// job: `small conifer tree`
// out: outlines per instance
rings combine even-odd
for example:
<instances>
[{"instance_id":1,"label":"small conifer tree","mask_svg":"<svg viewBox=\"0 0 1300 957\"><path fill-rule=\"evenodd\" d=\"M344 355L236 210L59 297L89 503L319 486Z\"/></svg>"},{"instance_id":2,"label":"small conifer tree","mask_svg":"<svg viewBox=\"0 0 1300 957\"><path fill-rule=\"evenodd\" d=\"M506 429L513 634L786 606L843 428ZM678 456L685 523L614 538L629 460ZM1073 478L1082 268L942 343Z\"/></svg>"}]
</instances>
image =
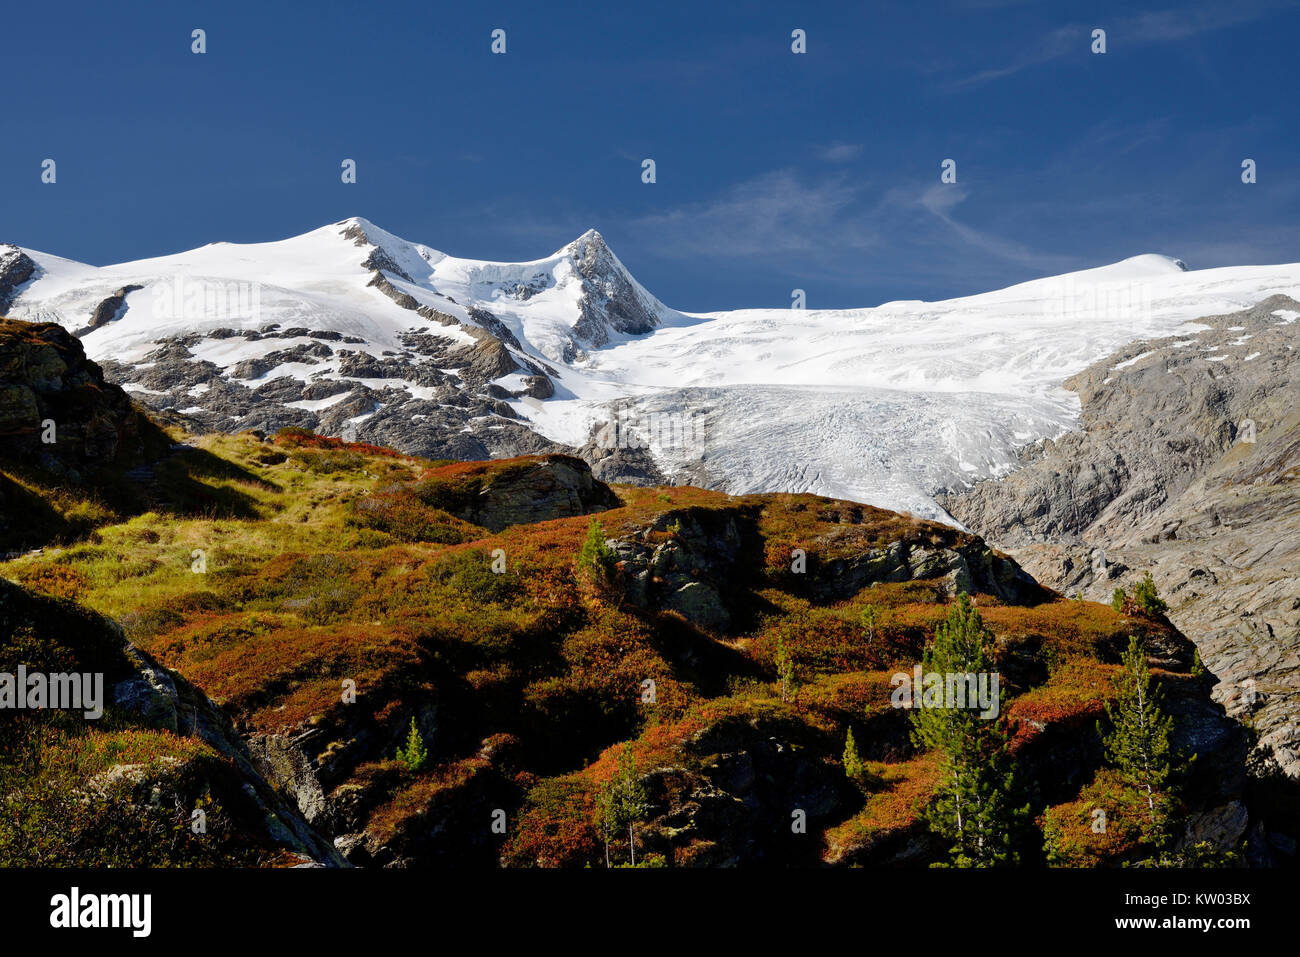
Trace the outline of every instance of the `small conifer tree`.
<instances>
[{"instance_id":1,"label":"small conifer tree","mask_svg":"<svg viewBox=\"0 0 1300 957\"><path fill-rule=\"evenodd\" d=\"M1012 802L1017 789L1009 753L1010 734L1004 715L989 720L971 707L915 707L921 689L913 689L913 735L918 745L940 752L944 775L925 816L932 831L951 841L951 862L958 866L985 867L1017 863L1015 841L1029 814L1029 806L1017 807ZM992 636L967 594L962 593L945 623L939 625L933 645L924 656L924 672L945 675L989 674L993 671Z\"/></svg>"},{"instance_id":2,"label":"small conifer tree","mask_svg":"<svg viewBox=\"0 0 1300 957\"><path fill-rule=\"evenodd\" d=\"M423 740L414 717L412 717L410 724L405 748L399 747L396 754L397 760L405 764L410 771L417 772L427 763L428 755Z\"/></svg>"},{"instance_id":3,"label":"small conifer tree","mask_svg":"<svg viewBox=\"0 0 1300 957\"><path fill-rule=\"evenodd\" d=\"M1154 686L1147 666L1145 648L1135 634L1130 637L1128 648L1122 658L1123 668L1117 679L1116 700L1106 708L1112 729L1103 739L1108 760L1130 784L1141 792L1146 802L1151 823L1160 829L1163 825L1156 801L1157 793L1164 790L1171 776L1171 755L1170 736L1173 718L1163 712L1160 690Z\"/></svg>"},{"instance_id":4,"label":"small conifer tree","mask_svg":"<svg viewBox=\"0 0 1300 957\"><path fill-rule=\"evenodd\" d=\"M867 604L861 614L861 622L869 644L874 644L876 636L877 612L875 606L871 604Z\"/></svg>"},{"instance_id":5,"label":"small conifer tree","mask_svg":"<svg viewBox=\"0 0 1300 957\"><path fill-rule=\"evenodd\" d=\"M588 577L595 584L601 587L607 586L612 582L617 562L617 556L607 543L604 528L594 516L590 521L587 536L581 548L578 558L578 565L580 572Z\"/></svg>"},{"instance_id":6,"label":"small conifer tree","mask_svg":"<svg viewBox=\"0 0 1300 957\"><path fill-rule=\"evenodd\" d=\"M787 694L793 678L793 659L783 638L778 636L775 658L779 679L781 683L781 697L783 702L787 700Z\"/></svg>"},{"instance_id":7,"label":"small conifer tree","mask_svg":"<svg viewBox=\"0 0 1300 957\"><path fill-rule=\"evenodd\" d=\"M609 844L611 836L627 827L631 865L636 865L634 831L635 823L643 818L649 809L648 797L641 781L630 742L623 747L616 773L603 787L599 796L597 810L599 827L605 839L606 865L610 866Z\"/></svg>"},{"instance_id":8,"label":"small conifer tree","mask_svg":"<svg viewBox=\"0 0 1300 957\"><path fill-rule=\"evenodd\" d=\"M1167 603L1159 597L1155 584L1149 571L1135 587L1134 600L1143 613L1150 617L1157 617L1164 614L1168 608Z\"/></svg>"},{"instance_id":9,"label":"small conifer tree","mask_svg":"<svg viewBox=\"0 0 1300 957\"><path fill-rule=\"evenodd\" d=\"M843 754L843 764L846 775L850 780L858 781L862 778L865 768L854 738L852 727L849 727Z\"/></svg>"}]
</instances>

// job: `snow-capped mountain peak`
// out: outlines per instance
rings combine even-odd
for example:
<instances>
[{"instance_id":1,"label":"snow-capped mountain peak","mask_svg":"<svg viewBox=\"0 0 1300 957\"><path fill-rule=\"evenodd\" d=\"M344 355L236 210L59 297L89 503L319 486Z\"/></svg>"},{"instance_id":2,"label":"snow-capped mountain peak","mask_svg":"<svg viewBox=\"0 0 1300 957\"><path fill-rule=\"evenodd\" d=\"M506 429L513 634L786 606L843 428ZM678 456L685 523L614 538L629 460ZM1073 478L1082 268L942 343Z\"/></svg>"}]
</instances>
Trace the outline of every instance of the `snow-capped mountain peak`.
<instances>
[{"instance_id":1,"label":"snow-capped mountain peak","mask_svg":"<svg viewBox=\"0 0 1300 957\"><path fill-rule=\"evenodd\" d=\"M595 347L606 345L613 334L642 335L655 331L669 310L636 281L599 232L590 228L561 251L581 279L584 291L579 301L580 316L574 327L575 338Z\"/></svg>"}]
</instances>

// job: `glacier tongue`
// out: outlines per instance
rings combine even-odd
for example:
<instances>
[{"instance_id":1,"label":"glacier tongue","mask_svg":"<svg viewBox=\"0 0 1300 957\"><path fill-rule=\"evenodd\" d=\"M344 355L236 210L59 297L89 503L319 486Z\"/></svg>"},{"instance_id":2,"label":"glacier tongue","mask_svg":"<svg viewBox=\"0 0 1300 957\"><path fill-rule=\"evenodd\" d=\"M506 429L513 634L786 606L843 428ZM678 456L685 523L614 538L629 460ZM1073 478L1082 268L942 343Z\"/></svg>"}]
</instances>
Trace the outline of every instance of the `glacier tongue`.
<instances>
[{"instance_id":1,"label":"glacier tongue","mask_svg":"<svg viewBox=\"0 0 1300 957\"><path fill-rule=\"evenodd\" d=\"M1014 450L1032 436L1055 435L1077 410L1069 395L1021 398L985 393L930 393L876 388L828 389L806 386L740 386L665 390L630 402L621 416L646 438L663 471L737 494L764 491L803 492L875 504L933 519L951 521L930 495L936 489L961 486L975 478L1003 474L1015 465Z\"/></svg>"}]
</instances>

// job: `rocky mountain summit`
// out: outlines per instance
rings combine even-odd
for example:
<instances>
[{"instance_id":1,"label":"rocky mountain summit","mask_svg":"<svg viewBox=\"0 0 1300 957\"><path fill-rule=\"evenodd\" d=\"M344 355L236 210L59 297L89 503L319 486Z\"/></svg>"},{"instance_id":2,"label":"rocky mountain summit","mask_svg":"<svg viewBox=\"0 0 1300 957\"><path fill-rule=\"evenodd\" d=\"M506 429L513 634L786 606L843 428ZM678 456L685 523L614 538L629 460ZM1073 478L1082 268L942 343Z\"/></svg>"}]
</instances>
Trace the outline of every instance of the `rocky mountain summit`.
<instances>
[{"instance_id":1,"label":"rocky mountain summit","mask_svg":"<svg viewBox=\"0 0 1300 957\"><path fill-rule=\"evenodd\" d=\"M1206 317L1185 335L1137 343L1094 364L1067 382L1083 403L1080 430L1025 448L1022 468L1005 478L947 494L941 501L957 519L1014 555L1039 581L1068 594L1105 602L1119 586L1129 590L1148 570L1169 604L1169 618L1196 642L1205 665L1220 679L1214 694L1232 714L1252 725L1289 775L1300 776L1300 301L1275 295L1244 311Z\"/></svg>"},{"instance_id":2,"label":"rocky mountain summit","mask_svg":"<svg viewBox=\"0 0 1300 957\"><path fill-rule=\"evenodd\" d=\"M11 304L17 317L55 322L96 347L105 374L149 410L188 418L194 432L297 427L388 446L431 458L471 460L531 453L579 451L543 437L527 420L531 406L557 394L555 361L569 362L616 337L648 333L659 325L664 308L633 279L599 233L592 229L547 259L521 265L465 262L394 236L357 217L283 244L264 244L267 278L242 279L227 274L247 270L247 259L228 259L227 244L213 244L168 268L164 259L102 271L83 266L71 283L45 299L45 269L18 247L0 247L0 308ZM296 265L300 258L340 262L318 282L291 289L278 286L286 258ZM531 350L521 343L518 317L540 311L553 335Z\"/></svg>"},{"instance_id":3,"label":"rocky mountain summit","mask_svg":"<svg viewBox=\"0 0 1300 957\"><path fill-rule=\"evenodd\" d=\"M182 412L204 430L236 431L249 428L267 431L296 427L392 446L427 457L469 460L561 448L528 430L506 400L554 392L546 370L524 354L512 333L489 311L472 307L463 319L423 303L394 283L413 283L394 254L373 239L364 220L339 223L339 236L359 248L357 265L370 271L369 285L411 314L412 324L399 334L399 349L378 349L370 339L327 328L289 327L274 323L252 328L224 327L155 340L156 348L134 364L108 359L104 368L116 381L129 383L134 393L147 408ZM197 357L195 351L231 340L242 345L239 361L224 365ZM514 372L523 376L522 388L514 394L490 383ZM299 374L272 374L287 367ZM460 337L441 333L454 329Z\"/></svg>"},{"instance_id":4,"label":"rocky mountain summit","mask_svg":"<svg viewBox=\"0 0 1300 957\"><path fill-rule=\"evenodd\" d=\"M610 249L601 234L590 229L566 248L582 281L578 302L580 317L573 330L573 348L566 351L566 360L571 360L584 345L598 347L606 344L613 333L635 335L651 333L661 322L660 313L662 306L640 287Z\"/></svg>"}]
</instances>

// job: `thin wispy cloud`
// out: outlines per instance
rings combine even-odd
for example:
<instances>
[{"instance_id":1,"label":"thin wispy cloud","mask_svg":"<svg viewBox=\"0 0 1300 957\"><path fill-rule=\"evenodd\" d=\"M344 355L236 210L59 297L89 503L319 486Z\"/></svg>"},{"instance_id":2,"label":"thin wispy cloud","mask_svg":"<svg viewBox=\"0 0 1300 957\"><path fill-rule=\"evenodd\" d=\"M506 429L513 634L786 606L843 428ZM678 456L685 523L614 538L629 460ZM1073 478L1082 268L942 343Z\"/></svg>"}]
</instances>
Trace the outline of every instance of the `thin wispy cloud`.
<instances>
[{"instance_id":1,"label":"thin wispy cloud","mask_svg":"<svg viewBox=\"0 0 1300 957\"><path fill-rule=\"evenodd\" d=\"M849 162L861 156L865 148L863 144L843 143L839 141L817 149L817 156L824 161L835 163Z\"/></svg>"},{"instance_id":2,"label":"thin wispy cloud","mask_svg":"<svg viewBox=\"0 0 1300 957\"><path fill-rule=\"evenodd\" d=\"M990 82L1057 59L1076 49L1088 32L1083 26L1071 25L1054 30L1003 66L986 69L948 84L948 89L954 91Z\"/></svg>"},{"instance_id":3,"label":"thin wispy cloud","mask_svg":"<svg viewBox=\"0 0 1300 957\"><path fill-rule=\"evenodd\" d=\"M946 217L949 211L961 203L968 195L964 188L955 184L933 184L925 190L917 201L921 206L936 216L942 218Z\"/></svg>"},{"instance_id":4,"label":"thin wispy cloud","mask_svg":"<svg viewBox=\"0 0 1300 957\"><path fill-rule=\"evenodd\" d=\"M1232 4L1206 4L1155 11L1090 24L1074 23L1055 28L1000 66L987 68L950 82L945 88L951 93L998 80L1088 49L1092 30L1100 27L1107 31L1108 44L1119 44L1128 49L1187 40L1193 37L1253 22L1285 12L1300 9L1295 0L1259 0Z\"/></svg>"},{"instance_id":5,"label":"thin wispy cloud","mask_svg":"<svg viewBox=\"0 0 1300 957\"><path fill-rule=\"evenodd\" d=\"M995 259L1034 269L1051 270L1068 270L1077 264L1074 258L1039 252L1026 245L972 227L955 219L950 213L970 195L961 187L955 184L934 184L927 188L915 202L946 226L963 244Z\"/></svg>"},{"instance_id":6,"label":"thin wispy cloud","mask_svg":"<svg viewBox=\"0 0 1300 957\"><path fill-rule=\"evenodd\" d=\"M945 184L896 186L881 192L840 175L815 179L788 169L769 172L733 186L714 199L644 216L627 224L627 231L658 257L745 260L828 279L860 281L879 272L878 263L889 262L893 281L900 282L900 256L911 263L902 273L920 269L928 274L968 273L982 267L986 274L1012 268L1044 274L1078 268L1082 263L1075 257L1047 253L956 216L955 209L971 195L965 187Z\"/></svg>"},{"instance_id":7,"label":"thin wispy cloud","mask_svg":"<svg viewBox=\"0 0 1300 957\"><path fill-rule=\"evenodd\" d=\"M1201 34L1251 22L1289 10L1293 12L1300 8L1293 0L1265 0L1253 3L1215 4L1144 13L1120 21L1120 30L1129 41L1143 44L1176 42Z\"/></svg>"},{"instance_id":8,"label":"thin wispy cloud","mask_svg":"<svg viewBox=\"0 0 1300 957\"><path fill-rule=\"evenodd\" d=\"M665 254L675 256L769 257L800 252L871 248L879 242L879 234L852 213L863 204L864 187L841 175L811 181L790 170L777 170L736 184L713 200L684 205L638 218L629 225L645 237L661 244Z\"/></svg>"}]
</instances>

